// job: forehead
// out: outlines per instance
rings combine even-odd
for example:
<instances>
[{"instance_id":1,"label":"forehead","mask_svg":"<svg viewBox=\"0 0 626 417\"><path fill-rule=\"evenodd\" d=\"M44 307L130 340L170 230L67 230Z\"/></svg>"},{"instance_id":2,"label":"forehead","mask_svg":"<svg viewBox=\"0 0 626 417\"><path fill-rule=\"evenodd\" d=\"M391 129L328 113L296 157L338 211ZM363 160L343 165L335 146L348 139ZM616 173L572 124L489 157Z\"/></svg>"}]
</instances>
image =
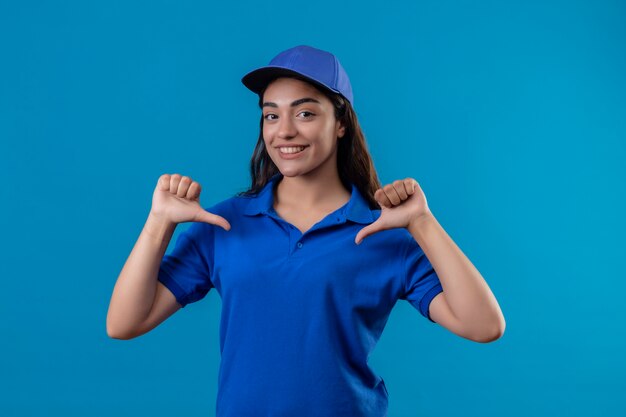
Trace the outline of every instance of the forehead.
<instances>
[{"instance_id":1,"label":"forehead","mask_svg":"<svg viewBox=\"0 0 626 417\"><path fill-rule=\"evenodd\" d=\"M318 99L322 103L326 102L330 103L326 96L311 84L301 80L285 77L281 77L272 81L267 87L263 95L263 100L266 101L278 102L282 100L286 101L304 97L310 97Z\"/></svg>"}]
</instances>

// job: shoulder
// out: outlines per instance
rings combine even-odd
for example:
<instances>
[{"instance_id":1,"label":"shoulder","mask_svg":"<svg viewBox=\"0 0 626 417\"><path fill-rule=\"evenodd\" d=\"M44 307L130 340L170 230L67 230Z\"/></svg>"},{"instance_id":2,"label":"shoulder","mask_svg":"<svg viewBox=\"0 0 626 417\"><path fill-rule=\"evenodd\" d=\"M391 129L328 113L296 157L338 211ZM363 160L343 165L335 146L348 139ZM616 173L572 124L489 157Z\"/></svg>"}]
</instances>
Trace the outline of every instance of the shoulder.
<instances>
[{"instance_id":1,"label":"shoulder","mask_svg":"<svg viewBox=\"0 0 626 417\"><path fill-rule=\"evenodd\" d=\"M209 206L203 206L203 209L211 213L220 215L221 216L229 216L227 215L236 216L241 215L246 206L251 199L255 197L246 195L244 196L239 196L235 195L213 204Z\"/></svg>"}]
</instances>

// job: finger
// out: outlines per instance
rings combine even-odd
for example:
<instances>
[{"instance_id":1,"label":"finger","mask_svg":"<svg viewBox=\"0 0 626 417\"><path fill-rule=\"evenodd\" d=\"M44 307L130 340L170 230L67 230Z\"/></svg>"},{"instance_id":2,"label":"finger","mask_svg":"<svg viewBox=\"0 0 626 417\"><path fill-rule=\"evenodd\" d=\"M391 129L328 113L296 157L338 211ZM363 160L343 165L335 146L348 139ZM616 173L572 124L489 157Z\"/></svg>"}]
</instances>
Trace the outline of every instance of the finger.
<instances>
[{"instance_id":1,"label":"finger","mask_svg":"<svg viewBox=\"0 0 626 417\"><path fill-rule=\"evenodd\" d=\"M216 224L224 229L224 230L229 231L231 228L231 226L229 222L224 218L220 216L215 215L215 224Z\"/></svg>"},{"instance_id":2,"label":"finger","mask_svg":"<svg viewBox=\"0 0 626 417\"><path fill-rule=\"evenodd\" d=\"M386 195L382 188L376 191L374 195L375 198L380 205L386 207L390 207L394 206L392 204Z\"/></svg>"},{"instance_id":3,"label":"finger","mask_svg":"<svg viewBox=\"0 0 626 417\"><path fill-rule=\"evenodd\" d=\"M365 240L365 238L373 233L371 227L370 228L371 225L361 229L357 234L355 238L355 242L357 245L361 243L364 238Z\"/></svg>"},{"instance_id":4,"label":"finger","mask_svg":"<svg viewBox=\"0 0 626 417\"><path fill-rule=\"evenodd\" d=\"M181 175L175 173L170 176L170 181L169 192L173 194L177 194L179 184L181 179Z\"/></svg>"},{"instance_id":5,"label":"finger","mask_svg":"<svg viewBox=\"0 0 626 417\"><path fill-rule=\"evenodd\" d=\"M407 178L403 181L407 193L408 195L412 195L415 191L415 189L416 181L412 178Z\"/></svg>"},{"instance_id":6,"label":"finger","mask_svg":"<svg viewBox=\"0 0 626 417\"><path fill-rule=\"evenodd\" d=\"M182 176L180 181L179 184L177 192L177 196L183 198L187 195L187 192L192 182L191 178L187 176Z\"/></svg>"},{"instance_id":7,"label":"finger","mask_svg":"<svg viewBox=\"0 0 626 417\"><path fill-rule=\"evenodd\" d=\"M176 190L176 196L182 198L186 196L190 185L191 185L191 180L189 177L183 176L179 178L181 179L178 183L178 187Z\"/></svg>"},{"instance_id":8,"label":"finger","mask_svg":"<svg viewBox=\"0 0 626 417\"><path fill-rule=\"evenodd\" d=\"M195 217L194 221L198 221L216 225L221 227L228 231L231 229L230 223L224 218L220 216L206 211L207 210L202 210Z\"/></svg>"},{"instance_id":9,"label":"finger","mask_svg":"<svg viewBox=\"0 0 626 417\"><path fill-rule=\"evenodd\" d=\"M164 174L159 177L158 181L157 186L160 191L168 191L169 189L170 179L170 175L168 174Z\"/></svg>"},{"instance_id":10,"label":"finger","mask_svg":"<svg viewBox=\"0 0 626 417\"><path fill-rule=\"evenodd\" d=\"M383 188L387 196L391 203L395 206L399 205L401 202L400 198L395 190L394 186L391 184L389 184L384 187Z\"/></svg>"},{"instance_id":11,"label":"finger","mask_svg":"<svg viewBox=\"0 0 626 417\"><path fill-rule=\"evenodd\" d=\"M365 238L369 236L385 229L382 222L379 218L367 226L363 227L357 234L355 238L355 243L360 244Z\"/></svg>"},{"instance_id":12,"label":"finger","mask_svg":"<svg viewBox=\"0 0 626 417\"><path fill-rule=\"evenodd\" d=\"M408 197L404 184L404 181L400 180L397 180L393 182L393 184L394 188L399 197L401 201L405 201Z\"/></svg>"},{"instance_id":13,"label":"finger","mask_svg":"<svg viewBox=\"0 0 626 417\"><path fill-rule=\"evenodd\" d=\"M198 199L201 192L201 187L199 183L195 181L193 181L189 187L188 191L187 192L187 198L191 200L196 200Z\"/></svg>"}]
</instances>

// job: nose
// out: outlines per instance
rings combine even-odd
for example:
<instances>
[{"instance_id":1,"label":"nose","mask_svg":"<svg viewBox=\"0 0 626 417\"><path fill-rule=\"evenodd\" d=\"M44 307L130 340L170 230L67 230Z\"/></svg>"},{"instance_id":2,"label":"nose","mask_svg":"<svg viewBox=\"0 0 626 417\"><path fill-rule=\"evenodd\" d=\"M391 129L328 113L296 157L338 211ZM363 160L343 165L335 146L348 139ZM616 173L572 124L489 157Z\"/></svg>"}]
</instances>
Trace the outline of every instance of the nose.
<instances>
[{"instance_id":1,"label":"nose","mask_svg":"<svg viewBox=\"0 0 626 417\"><path fill-rule=\"evenodd\" d=\"M279 119L278 134L279 138L288 138L296 136L297 130L295 125L292 120L288 117L283 117Z\"/></svg>"}]
</instances>

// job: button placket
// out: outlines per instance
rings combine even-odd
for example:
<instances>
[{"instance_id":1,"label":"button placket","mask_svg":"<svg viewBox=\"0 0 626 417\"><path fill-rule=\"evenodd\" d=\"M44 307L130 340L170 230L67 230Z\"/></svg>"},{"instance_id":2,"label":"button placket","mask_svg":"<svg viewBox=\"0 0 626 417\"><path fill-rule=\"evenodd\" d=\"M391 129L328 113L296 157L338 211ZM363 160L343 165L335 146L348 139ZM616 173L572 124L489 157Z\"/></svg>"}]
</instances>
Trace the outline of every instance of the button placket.
<instances>
[{"instance_id":1,"label":"button placket","mask_svg":"<svg viewBox=\"0 0 626 417\"><path fill-rule=\"evenodd\" d=\"M292 256L295 252L303 246L303 242L297 242L294 249L291 242L296 241L302 238L302 234L296 227L289 223L278 215L273 209L271 209L265 213L275 220L285 232L287 232L289 243L289 250L290 252L288 256Z\"/></svg>"}]
</instances>

